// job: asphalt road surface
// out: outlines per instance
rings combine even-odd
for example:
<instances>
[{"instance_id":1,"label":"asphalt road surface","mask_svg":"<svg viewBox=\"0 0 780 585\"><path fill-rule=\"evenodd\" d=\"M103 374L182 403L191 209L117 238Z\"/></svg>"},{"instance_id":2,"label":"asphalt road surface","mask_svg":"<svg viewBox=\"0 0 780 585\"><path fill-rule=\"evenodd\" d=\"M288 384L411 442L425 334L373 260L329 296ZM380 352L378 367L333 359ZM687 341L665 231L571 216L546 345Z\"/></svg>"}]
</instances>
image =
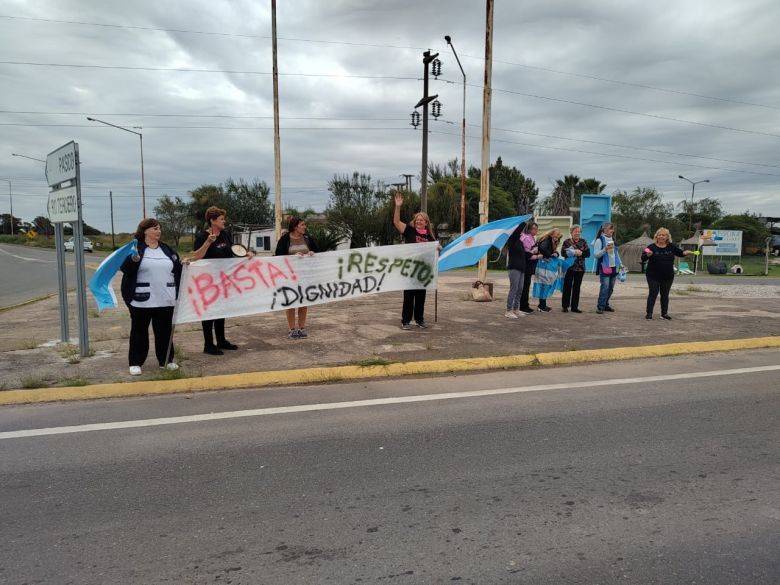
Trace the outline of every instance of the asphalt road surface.
<instances>
[{"instance_id":1,"label":"asphalt road surface","mask_svg":"<svg viewBox=\"0 0 780 585\"><path fill-rule=\"evenodd\" d=\"M776 584L780 579L780 351L759 351L538 370L288 388L0 408L0 582L13 584L200 583L284 584L354 583L595 584L625 583Z\"/></svg>"},{"instance_id":2,"label":"asphalt road surface","mask_svg":"<svg viewBox=\"0 0 780 585\"><path fill-rule=\"evenodd\" d=\"M14 245L0 244L0 308L9 306L57 292L58 288L56 254L55 249L36 248ZM67 283L69 289L76 288L74 254L66 251ZM85 263L99 263L104 256L96 253L85 252ZM87 280L94 271L87 268Z\"/></svg>"}]
</instances>

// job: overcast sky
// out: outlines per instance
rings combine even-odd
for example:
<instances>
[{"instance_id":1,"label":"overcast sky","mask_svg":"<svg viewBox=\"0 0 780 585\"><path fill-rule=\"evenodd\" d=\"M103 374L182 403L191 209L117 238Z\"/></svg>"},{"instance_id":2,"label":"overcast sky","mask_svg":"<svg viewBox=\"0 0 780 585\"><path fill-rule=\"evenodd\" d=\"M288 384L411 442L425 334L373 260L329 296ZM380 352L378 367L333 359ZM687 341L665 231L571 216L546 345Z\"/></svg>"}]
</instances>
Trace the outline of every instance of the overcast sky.
<instances>
[{"instance_id":1,"label":"overcast sky","mask_svg":"<svg viewBox=\"0 0 780 585\"><path fill-rule=\"evenodd\" d=\"M556 178L572 173L607 183L609 191L652 185L674 203L691 193L679 174L712 182L698 187L695 195L719 197L728 212L751 210L780 216L780 89L776 74L780 48L780 3L775 0L629 2L625 0L550 2L496 0L495 14L491 161L498 156L536 181L545 196ZM154 68L184 68L229 71L212 73L0 64L0 176L13 180L14 214L27 220L46 213L46 188L40 164L10 155L17 152L40 158L71 139L80 144L86 222L109 230L108 189L114 192L117 231L130 231L141 217L139 143L134 135L86 122L85 113L120 125L143 126L148 209L161 194L180 195L203 183L221 183L228 177L261 178L273 186L272 77L244 72L271 72L270 1L148 1L0 0L0 61ZM328 179L335 173L361 171L388 182L398 182L400 173L420 173L420 131L409 126L409 115L422 93L422 50L440 51L444 73L431 87L443 104L443 120L431 124L430 161L441 162L460 154L461 74L442 36L451 35L469 79L467 162L479 166L485 17L483 0L435 1L368 0L280 1L278 14L283 204L325 209ZM33 18L221 34L207 34L47 22ZM8 212L6 183L0 183L0 211Z\"/></svg>"}]
</instances>

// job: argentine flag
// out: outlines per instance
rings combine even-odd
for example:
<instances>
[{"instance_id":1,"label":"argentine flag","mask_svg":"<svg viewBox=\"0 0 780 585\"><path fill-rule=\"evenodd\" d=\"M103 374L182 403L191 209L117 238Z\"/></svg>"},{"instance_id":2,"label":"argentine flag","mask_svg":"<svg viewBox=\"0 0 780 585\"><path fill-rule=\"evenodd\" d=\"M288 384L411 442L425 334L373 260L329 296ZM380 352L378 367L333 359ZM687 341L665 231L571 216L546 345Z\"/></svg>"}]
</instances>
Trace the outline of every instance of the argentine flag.
<instances>
[{"instance_id":1,"label":"argentine flag","mask_svg":"<svg viewBox=\"0 0 780 585\"><path fill-rule=\"evenodd\" d=\"M113 278L127 257L137 253L137 241L134 237L130 242L116 250L103 260L87 285L94 296L97 303L99 311L109 308L116 308L118 305L116 297L111 284Z\"/></svg>"},{"instance_id":2,"label":"argentine flag","mask_svg":"<svg viewBox=\"0 0 780 585\"><path fill-rule=\"evenodd\" d=\"M506 243L509 237L519 225L531 219L531 214L500 219L475 228L465 233L446 246L440 253L438 264L439 272L474 265L486 254L491 247L495 247L500 250Z\"/></svg>"}]
</instances>

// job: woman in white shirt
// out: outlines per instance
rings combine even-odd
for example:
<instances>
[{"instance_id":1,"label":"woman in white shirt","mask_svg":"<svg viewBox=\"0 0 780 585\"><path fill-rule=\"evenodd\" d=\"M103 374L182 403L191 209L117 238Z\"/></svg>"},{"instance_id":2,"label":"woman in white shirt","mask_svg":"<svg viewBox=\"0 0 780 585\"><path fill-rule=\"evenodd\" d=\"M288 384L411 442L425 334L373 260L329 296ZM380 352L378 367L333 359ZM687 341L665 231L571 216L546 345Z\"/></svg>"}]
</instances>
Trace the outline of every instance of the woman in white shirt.
<instances>
[{"instance_id":1,"label":"woman in white shirt","mask_svg":"<svg viewBox=\"0 0 780 585\"><path fill-rule=\"evenodd\" d=\"M596 259L597 273L599 275L600 289L597 304L597 313L614 312L614 308L610 304L618 271L623 267L614 238L614 225L610 223L604 223L599 230L593 244L594 255Z\"/></svg>"},{"instance_id":2,"label":"woman in white shirt","mask_svg":"<svg viewBox=\"0 0 780 585\"><path fill-rule=\"evenodd\" d=\"M149 350L148 328L151 323L155 338L155 351L160 367L175 371L179 367L173 360L174 349L171 342L173 313L182 269L181 259L174 250L161 241L161 228L157 219L147 218L140 222L135 234L138 253L125 259L121 267L123 274L121 287L123 299L129 308L131 319L131 329L129 345L129 370L131 375L140 375Z\"/></svg>"}]
</instances>

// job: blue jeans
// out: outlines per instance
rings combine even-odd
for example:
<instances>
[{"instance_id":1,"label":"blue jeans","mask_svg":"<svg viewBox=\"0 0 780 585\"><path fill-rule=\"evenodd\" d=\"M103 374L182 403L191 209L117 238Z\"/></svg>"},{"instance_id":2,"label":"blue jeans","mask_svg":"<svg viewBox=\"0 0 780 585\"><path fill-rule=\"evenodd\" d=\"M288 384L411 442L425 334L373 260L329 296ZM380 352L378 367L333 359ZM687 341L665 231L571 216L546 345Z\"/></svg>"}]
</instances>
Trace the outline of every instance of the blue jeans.
<instances>
[{"instance_id":1,"label":"blue jeans","mask_svg":"<svg viewBox=\"0 0 780 585\"><path fill-rule=\"evenodd\" d=\"M510 288L507 299L507 311L519 310L521 306L521 298L524 282L524 274L522 271L510 268L508 272L510 284Z\"/></svg>"},{"instance_id":2,"label":"blue jeans","mask_svg":"<svg viewBox=\"0 0 780 585\"><path fill-rule=\"evenodd\" d=\"M609 305L609 301L612 295L616 278L616 274L606 275L599 273L600 288L597 305L597 308L603 310Z\"/></svg>"}]
</instances>

